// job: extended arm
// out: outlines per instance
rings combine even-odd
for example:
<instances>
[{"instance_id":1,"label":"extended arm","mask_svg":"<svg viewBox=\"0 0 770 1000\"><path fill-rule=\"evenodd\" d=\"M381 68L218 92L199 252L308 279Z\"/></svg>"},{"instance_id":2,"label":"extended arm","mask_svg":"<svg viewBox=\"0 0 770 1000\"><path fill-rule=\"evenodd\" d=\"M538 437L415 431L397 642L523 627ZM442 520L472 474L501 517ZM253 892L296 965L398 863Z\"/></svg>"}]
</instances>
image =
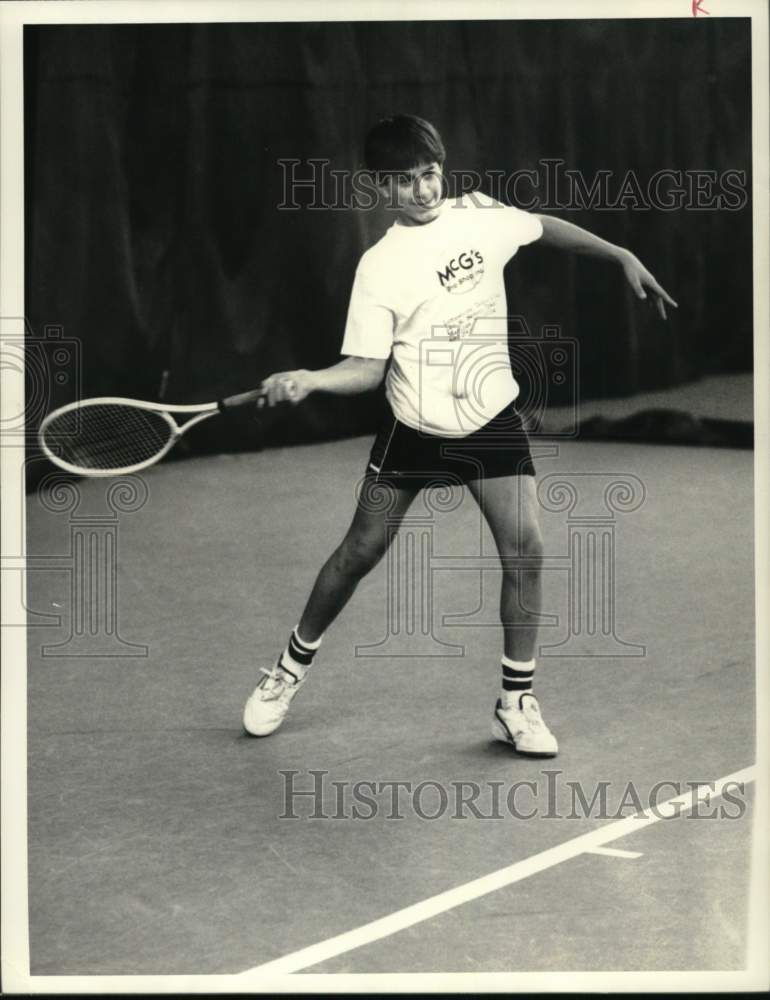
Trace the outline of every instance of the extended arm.
<instances>
[{"instance_id":1,"label":"extended arm","mask_svg":"<svg viewBox=\"0 0 770 1000\"><path fill-rule=\"evenodd\" d=\"M543 227L542 243L569 251L594 256L620 264L627 280L638 298L646 300L649 289L662 319L666 319L665 303L676 308L677 304L631 251L608 242L580 227L560 219L540 214L536 215Z\"/></svg>"},{"instance_id":2,"label":"extended arm","mask_svg":"<svg viewBox=\"0 0 770 1000\"><path fill-rule=\"evenodd\" d=\"M350 356L328 368L312 371L302 369L274 374L263 381L261 387L267 394L268 405L272 406L279 402L286 401L298 403L313 391L321 391L339 395L354 395L374 389L381 383L388 360Z\"/></svg>"}]
</instances>

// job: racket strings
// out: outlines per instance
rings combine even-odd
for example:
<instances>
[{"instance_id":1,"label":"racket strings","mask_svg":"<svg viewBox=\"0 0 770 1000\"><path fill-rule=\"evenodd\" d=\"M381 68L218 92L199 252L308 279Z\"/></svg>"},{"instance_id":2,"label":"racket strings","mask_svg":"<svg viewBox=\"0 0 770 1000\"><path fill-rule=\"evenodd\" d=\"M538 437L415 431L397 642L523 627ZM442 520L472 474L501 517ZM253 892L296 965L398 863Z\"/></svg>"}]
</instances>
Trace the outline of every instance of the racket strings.
<instances>
[{"instance_id":1,"label":"racket strings","mask_svg":"<svg viewBox=\"0 0 770 1000\"><path fill-rule=\"evenodd\" d=\"M165 448L173 434L172 427L162 414L123 404L100 404L82 406L57 416L44 429L44 439L50 450L72 466L93 470L106 470L130 467L150 460Z\"/></svg>"}]
</instances>

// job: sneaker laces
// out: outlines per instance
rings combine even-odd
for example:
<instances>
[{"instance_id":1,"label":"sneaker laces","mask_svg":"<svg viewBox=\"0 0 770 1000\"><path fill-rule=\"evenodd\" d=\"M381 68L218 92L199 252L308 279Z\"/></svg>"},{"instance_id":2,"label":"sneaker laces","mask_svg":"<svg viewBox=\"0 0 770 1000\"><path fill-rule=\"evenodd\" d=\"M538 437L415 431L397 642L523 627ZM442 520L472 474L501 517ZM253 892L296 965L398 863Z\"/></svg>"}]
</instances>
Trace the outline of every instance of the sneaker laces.
<instances>
[{"instance_id":1,"label":"sneaker laces","mask_svg":"<svg viewBox=\"0 0 770 1000\"><path fill-rule=\"evenodd\" d=\"M547 728L541 714L538 703L533 699L527 699L524 706L521 710L527 721L532 728L545 730Z\"/></svg>"},{"instance_id":2,"label":"sneaker laces","mask_svg":"<svg viewBox=\"0 0 770 1000\"><path fill-rule=\"evenodd\" d=\"M271 669L260 668L260 672L264 675L257 683L257 687L263 690L262 700L276 700L280 698L286 688L297 682L291 681L291 675L277 662Z\"/></svg>"}]
</instances>

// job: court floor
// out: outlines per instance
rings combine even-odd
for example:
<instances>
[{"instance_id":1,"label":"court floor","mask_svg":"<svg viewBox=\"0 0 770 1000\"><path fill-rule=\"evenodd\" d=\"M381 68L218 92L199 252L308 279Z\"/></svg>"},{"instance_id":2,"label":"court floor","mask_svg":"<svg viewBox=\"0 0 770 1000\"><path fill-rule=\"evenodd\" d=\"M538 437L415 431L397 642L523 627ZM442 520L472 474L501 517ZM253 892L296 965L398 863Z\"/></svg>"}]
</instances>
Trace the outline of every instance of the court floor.
<instances>
[{"instance_id":1,"label":"court floor","mask_svg":"<svg viewBox=\"0 0 770 1000\"><path fill-rule=\"evenodd\" d=\"M262 666L269 667L296 622L316 571L347 525L369 438L305 447L166 463L145 473L134 498L109 493L108 480L77 483L77 509L30 496L28 510L28 759L30 951L33 975L215 974L252 970L327 973L742 969L745 961L754 742L753 453L744 451L570 442L542 443L538 467L546 548L545 601L536 687L546 719L561 741L555 760L522 759L491 739L489 728L499 682L498 573L489 536L469 495L433 495L415 502L393 552L361 585L345 613L332 628L283 729L266 740L243 735L240 712ZM680 816L621 822L647 806L681 796ZM692 808L691 786L733 777L722 796ZM476 816L466 801L476 788Z\"/></svg>"}]
</instances>

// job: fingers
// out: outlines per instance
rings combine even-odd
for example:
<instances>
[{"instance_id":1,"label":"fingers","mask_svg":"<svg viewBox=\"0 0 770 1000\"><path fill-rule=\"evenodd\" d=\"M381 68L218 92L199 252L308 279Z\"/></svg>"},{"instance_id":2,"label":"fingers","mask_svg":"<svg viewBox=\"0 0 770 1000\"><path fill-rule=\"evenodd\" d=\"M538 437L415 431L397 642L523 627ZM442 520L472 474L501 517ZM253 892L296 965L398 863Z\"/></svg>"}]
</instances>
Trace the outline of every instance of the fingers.
<instances>
[{"instance_id":1,"label":"fingers","mask_svg":"<svg viewBox=\"0 0 770 1000\"><path fill-rule=\"evenodd\" d=\"M658 312L662 319L666 320L667 316L665 304L678 308L678 305L664 289L653 279L651 282L651 288L655 296L655 304Z\"/></svg>"},{"instance_id":2,"label":"fingers","mask_svg":"<svg viewBox=\"0 0 770 1000\"><path fill-rule=\"evenodd\" d=\"M664 302L664 299L662 295L655 293L650 301L655 307L659 315L663 320L667 320L667 315ZM638 298L647 299L647 296L643 291L641 295L637 290Z\"/></svg>"},{"instance_id":3,"label":"fingers","mask_svg":"<svg viewBox=\"0 0 770 1000\"><path fill-rule=\"evenodd\" d=\"M261 387L264 394L264 401L270 407L285 402L299 402L299 392L297 383L292 373L285 372L273 375L263 381Z\"/></svg>"},{"instance_id":4,"label":"fingers","mask_svg":"<svg viewBox=\"0 0 770 1000\"><path fill-rule=\"evenodd\" d=\"M262 406L266 405L271 406L275 405L275 383L272 377L270 377L262 381L260 388L263 394L262 399Z\"/></svg>"},{"instance_id":5,"label":"fingers","mask_svg":"<svg viewBox=\"0 0 770 1000\"><path fill-rule=\"evenodd\" d=\"M652 291L663 301L674 308L678 308L678 304L673 299L654 278L650 275L647 283Z\"/></svg>"},{"instance_id":6,"label":"fingers","mask_svg":"<svg viewBox=\"0 0 770 1000\"><path fill-rule=\"evenodd\" d=\"M675 308L678 308L678 303L661 287L657 285L657 290L663 300L669 305Z\"/></svg>"},{"instance_id":7,"label":"fingers","mask_svg":"<svg viewBox=\"0 0 770 1000\"><path fill-rule=\"evenodd\" d=\"M641 276L632 281L632 286L638 298L643 299L647 298L644 288L645 284L653 294L654 298L654 303L658 313L663 320L667 320L666 304L674 308L678 308L678 304L663 288L650 273L645 271Z\"/></svg>"}]
</instances>

